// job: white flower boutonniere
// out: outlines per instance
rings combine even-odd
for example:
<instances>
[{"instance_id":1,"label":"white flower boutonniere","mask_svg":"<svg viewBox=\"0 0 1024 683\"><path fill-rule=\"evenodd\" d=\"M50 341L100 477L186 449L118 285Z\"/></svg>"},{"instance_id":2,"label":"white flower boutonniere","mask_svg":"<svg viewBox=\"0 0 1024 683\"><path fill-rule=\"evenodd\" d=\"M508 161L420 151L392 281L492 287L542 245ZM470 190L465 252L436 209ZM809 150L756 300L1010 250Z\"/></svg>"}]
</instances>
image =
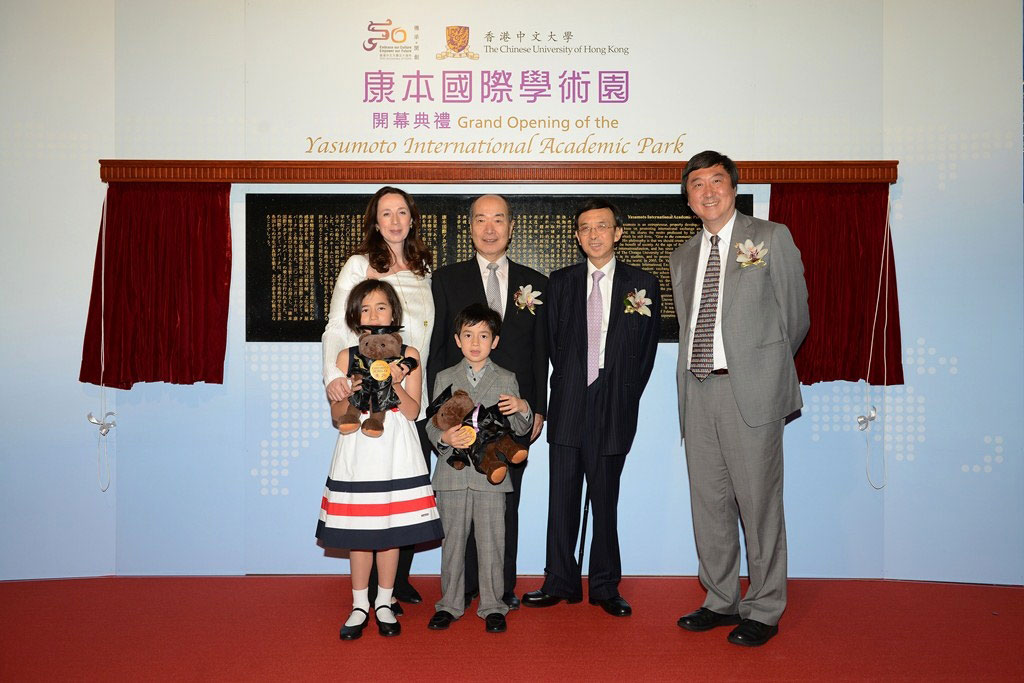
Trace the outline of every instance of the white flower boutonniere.
<instances>
[{"instance_id":1,"label":"white flower boutonniere","mask_svg":"<svg viewBox=\"0 0 1024 683\"><path fill-rule=\"evenodd\" d=\"M628 292L624 299L624 310L625 314L638 313L641 315L651 317L651 312L649 306L652 302L651 298L646 298L646 289L640 289Z\"/></svg>"},{"instance_id":2,"label":"white flower boutonniere","mask_svg":"<svg viewBox=\"0 0 1024 683\"><path fill-rule=\"evenodd\" d=\"M736 261L739 262L741 268L756 266L762 267L766 265L764 258L768 251L764 246L764 241L755 246L752 240L748 239L743 243L736 242L737 254Z\"/></svg>"},{"instance_id":3,"label":"white flower boutonniere","mask_svg":"<svg viewBox=\"0 0 1024 683\"><path fill-rule=\"evenodd\" d=\"M539 299L543 291L532 291L532 285L520 286L514 295L514 304L521 310L528 310L531 315L535 315L535 307L544 303Z\"/></svg>"}]
</instances>

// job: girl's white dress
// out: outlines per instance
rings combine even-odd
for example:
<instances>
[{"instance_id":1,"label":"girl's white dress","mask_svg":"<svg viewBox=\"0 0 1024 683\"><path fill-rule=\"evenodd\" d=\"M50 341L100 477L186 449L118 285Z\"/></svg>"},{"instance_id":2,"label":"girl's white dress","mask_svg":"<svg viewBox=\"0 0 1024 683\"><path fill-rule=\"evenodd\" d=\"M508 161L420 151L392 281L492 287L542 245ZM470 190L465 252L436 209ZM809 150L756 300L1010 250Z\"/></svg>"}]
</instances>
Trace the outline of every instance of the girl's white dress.
<instances>
[{"instance_id":1,"label":"girl's white dress","mask_svg":"<svg viewBox=\"0 0 1024 683\"><path fill-rule=\"evenodd\" d=\"M395 410L385 412L383 435L376 438L367 437L360 431L338 437L323 495L316 534L324 546L360 550L380 550L416 544L443 538L443 532L428 472L414 423Z\"/></svg>"}]
</instances>

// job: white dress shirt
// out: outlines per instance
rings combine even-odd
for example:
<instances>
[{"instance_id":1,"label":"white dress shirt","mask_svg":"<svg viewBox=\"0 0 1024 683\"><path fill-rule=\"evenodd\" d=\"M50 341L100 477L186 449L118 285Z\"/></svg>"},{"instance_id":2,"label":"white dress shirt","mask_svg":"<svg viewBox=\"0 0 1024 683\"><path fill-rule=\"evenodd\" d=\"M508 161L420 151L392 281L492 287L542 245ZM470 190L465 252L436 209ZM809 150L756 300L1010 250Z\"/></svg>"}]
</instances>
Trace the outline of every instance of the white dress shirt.
<instances>
[{"instance_id":1,"label":"white dress shirt","mask_svg":"<svg viewBox=\"0 0 1024 683\"><path fill-rule=\"evenodd\" d=\"M609 326L612 293L613 289L612 285L615 271L616 260L614 255L609 262L599 269L588 259L587 266L586 296L588 301L593 288L593 273L600 269L605 275L599 282L603 305L599 359L599 367L603 368L605 364L606 337Z\"/></svg>"},{"instance_id":2,"label":"white dress shirt","mask_svg":"<svg viewBox=\"0 0 1024 683\"><path fill-rule=\"evenodd\" d=\"M509 275L508 277L509 265L507 255L503 254L500 258L493 262L499 267L496 272L501 300L501 310L498 311L504 320L507 301ZM481 272L485 295L487 294L487 287L490 275L490 271L487 266L492 263L478 253L476 255L477 262Z\"/></svg>"},{"instance_id":3,"label":"white dress shirt","mask_svg":"<svg viewBox=\"0 0 1024 683\"><path fill-rule=\"evenodd\" d=\"M732 257L731 240L736 214L734 210L733 215L718 233L719 239L720 269L717 301L713 339L713 370L726 369L727 365L721 326L722 316L723 286L728 260ZM691 334L687 359L687 368L689 368L692 356L693 338L692 331L696 328L708 258L712 248L711 240L712 234L706 228L702 228L702 237L694 290L694 296L691 307L690 326Z\"/></svg>"}]
</instances>

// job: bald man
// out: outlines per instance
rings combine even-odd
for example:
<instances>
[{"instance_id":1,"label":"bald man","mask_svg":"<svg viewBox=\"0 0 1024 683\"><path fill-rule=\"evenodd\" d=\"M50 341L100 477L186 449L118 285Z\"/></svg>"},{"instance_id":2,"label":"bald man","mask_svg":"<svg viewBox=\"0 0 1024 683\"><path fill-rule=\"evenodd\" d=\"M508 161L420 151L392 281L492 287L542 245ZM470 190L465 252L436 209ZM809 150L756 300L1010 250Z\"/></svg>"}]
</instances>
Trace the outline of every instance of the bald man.
<instances>
[{"instance_id":1,"label":"bald man","mask_svg":"<svg viewBox=\"0 0 1024 683\"><path fill-rule=\"evenodd\" d=\"M468 260L439 268L432 274L432 288L435 307L435 319L429 357L427 387L433 388L437 373L461 361L462 355L451 332L455 316L465 307L474 303L483 303L496 310L502 317L500 342L490 355L495 363L515 374L522 396L534 412L533 430L523 441L527 445L539 436L547 410L548 358L546 335L546 312L543 303L528 303L520 293L528 288L533 292L543 292L547 286L547 278L539 272L511 261L506 254L514 230L514 216L507 200L499 195L483 195L471 204L469 217L475 256ZM506 494L504 572L504 593L501 599L512 609L518 609L520 602L515 593L518 540L518 512L521 484L527 462L508 467L514 490ZM476 549L471 536L467 547L466 580L466 606L478 594Z\"/></svg>"}]
</instances>

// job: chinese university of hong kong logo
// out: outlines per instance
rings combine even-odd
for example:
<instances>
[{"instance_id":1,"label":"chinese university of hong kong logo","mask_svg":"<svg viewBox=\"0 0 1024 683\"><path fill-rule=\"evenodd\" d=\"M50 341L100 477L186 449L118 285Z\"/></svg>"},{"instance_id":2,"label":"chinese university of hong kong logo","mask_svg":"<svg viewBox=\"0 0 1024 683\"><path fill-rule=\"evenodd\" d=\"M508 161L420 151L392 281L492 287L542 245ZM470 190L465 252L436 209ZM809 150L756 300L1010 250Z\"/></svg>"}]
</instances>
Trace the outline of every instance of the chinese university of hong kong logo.
<instances>
[{"instance_id":1,"label":"chinese university of hong kong logo","mask_svg":"<svg viewBox=\"0 0 1024 683\"><path fill-rule=\"evenodd\" d=\"M444 52L436 53L436 60L443 60L449 58L467 58L473 60L479 59L479 54L468 50L469 42L469 26L447 26L445 32L447 49Z\"/></svg>"}]
</instances>

